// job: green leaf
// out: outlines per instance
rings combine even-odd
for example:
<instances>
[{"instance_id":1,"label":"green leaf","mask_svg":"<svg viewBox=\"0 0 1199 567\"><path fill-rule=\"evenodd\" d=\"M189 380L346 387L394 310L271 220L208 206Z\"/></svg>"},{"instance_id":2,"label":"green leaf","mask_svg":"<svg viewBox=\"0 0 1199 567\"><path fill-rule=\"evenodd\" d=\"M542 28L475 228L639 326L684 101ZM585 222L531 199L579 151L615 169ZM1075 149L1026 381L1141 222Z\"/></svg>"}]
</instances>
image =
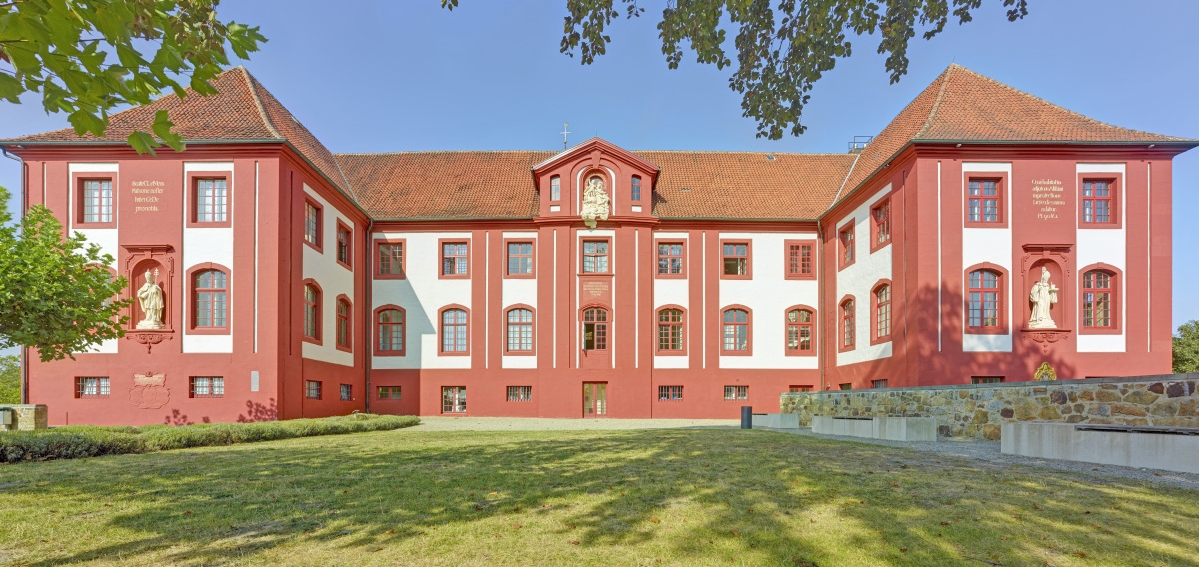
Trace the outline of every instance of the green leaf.
<instances>
[{"instance_id":1,"label":"green leaf","mask_svg":"<svg viewBox=\"0 0 1199 567\"><path fill-rule=\"evenodd\" d=\"M159 145L157 140L149 134L144 132L136 131L127 136L127 141L138 154L145 154L156 155L154 148Z\"/></svg>"}]
</instances>

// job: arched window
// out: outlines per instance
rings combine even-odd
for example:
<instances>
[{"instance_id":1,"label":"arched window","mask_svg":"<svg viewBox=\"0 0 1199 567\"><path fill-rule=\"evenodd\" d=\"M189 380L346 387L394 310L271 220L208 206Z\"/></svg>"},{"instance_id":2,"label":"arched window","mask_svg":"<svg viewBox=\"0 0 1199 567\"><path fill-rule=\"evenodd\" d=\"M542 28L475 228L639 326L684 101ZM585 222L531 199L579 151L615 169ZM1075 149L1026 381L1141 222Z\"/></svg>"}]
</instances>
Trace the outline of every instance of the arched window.
<instances>
[{"instance_id":1,"label":"arched window","mask_svg":"<svg viewBox=\"0 0 1199 567\"><path fill-rule=\"evenodd\" d=\"M841 346L840 350L853 350L856 344L856 301L852 298L847 298L840 304L841 314Z\"/></svg>"},{"instance_id":2,"label":"arched window","mask_svg":"<svg viewBox=\"0 0 1199 567\"><path fill-rule=\"evenodd\" d=\"M786 349L788 355L805 354L814 354L813 335L814 315L812 310L804 308L791 308L786 313Z\"/></svg>"},{"instance_id":3,"label":"arched window","mask_svg":"<svg viewBox=\"0 0 1199 567\"><path fill-rule=\"evenodd\" d=\"M723 326L723 333L722 350L726 352L746 352L750 350L749 319L749 314L746 309L736 308L729 308L724 310L722 314Z\"/></svg>"},{"instance_id":4,"label":"arched window","mask_svg":"<svg viewBox=\"0 0 1199 567\"><path fill-rule=\"evenodd\" d=\"M585 309L583 315L583 350L606 350L608 343L608 313L606 309L596 307Z\"/></svg>"},{"instance_id":5,"label":"arched window","mask_svg":"<svg viewBox=\"0 0 1199 567\"><path fill-rule=\"evenodd\" d=\"M377 353L391 355L403 355L405 348L405 316L404 311L398 308L382 308L377 313Z\"/></svg>"},{"instance_id":6,"label":"arched window","mask_svg":"<svg viewBox=\"0 0 1199 567\"><path fill-rule=\"evenodd\" d=\"M347 298L338 298L336 304L336 346L340 349L349 350L351 347L351 305Z\"/></svg>"},{"instance_id":7,"label":"arched window","mask_svg":"<svg viewBox=\"0 0 1199 567\"><path fill-rule=\"evenodd\" d=\"M889 338L891 331L891 285L883 283L874 289L873 294L875 323L874 334L874 339L885 339Z\"/></svg>"},{"instance_id":8,"label":"arched window","mask_svg":"<svg viewBox=\"0 0 1199 567\"><path fill-rule=\"evenodd\" d=\"M320 340L320 291L314 284L306 284L304 287L304 312L303 331L306 338Z\"/></svg>"},{"instance_id":9,"label":"arched window","mask_svg":"<svg viewBox=\"0 0 1199 567\"><path fill-rule=\"evenodd\" d=\"M468 345L467 338L467 312L462 309L447 309L442 312L442 353L466 353Z\"/></svg>"},{"instance_id":10,"label":"arched window","mask_svg":"<svg viewBox=\"0 0 1199 567\"><path fill-rule=\"evenodd\" d=\"M1001 290L1001 274L995 270L985 269L978 269L970 272L968 278L967 315L967 326L972 329L984 330L1001 328L1002 297Z\"/></svg>"},{"instance_id":11,"label":"arched window","mask_svg":"<svg viewBox=\"0 0 1199 567\"><path fill-rule=\"evenodd\" d=\"M507 312L507 351L512 352L533 352L533 311L525 308L514 308Z\"/></svg>"},{"instance_id":12,"label":"arched window","mask_svg":"<svg viewBox=\"0 0 1199 567\"><path fill-rule=\"evenodd\" d=\"M631 201L641 201L641 178L638 176L633 176L631 182Z\"/></svg>"},{"instance_id":13,"label":"arched window","mask_svg":"<svg viewBox=\"0 0 1199 567\"><path fill-rule=\"evenodd\" d=\"M683 351L683 325L684 313L681 309L673 308L665 308L658 311L658 351L664 351L679 352Z\"/></svg>"},{"instance_id":14,"label":"arched window","mask_svg":"<svg viewBox=\"0 0 1199 567\"><path fill-rule=\"evenodd\" d=\"M1115 328L1113 316L1115 277L1112 273L1104 270L1091 270L1084 273L1082 279L1081 310L1083 327L1098 329Z\"/></svg>"},{"instance_id":15,"label":"arched window","mask_svg":"<svg viewBox=\"0 0 1199 567\"><path fill-rule=\"evenodd\" d=\"M194 327L199 328L222 328L227 327L227 275L218 269L202 270L194 275L195 280Z\"/></svg>"}]
</instances>

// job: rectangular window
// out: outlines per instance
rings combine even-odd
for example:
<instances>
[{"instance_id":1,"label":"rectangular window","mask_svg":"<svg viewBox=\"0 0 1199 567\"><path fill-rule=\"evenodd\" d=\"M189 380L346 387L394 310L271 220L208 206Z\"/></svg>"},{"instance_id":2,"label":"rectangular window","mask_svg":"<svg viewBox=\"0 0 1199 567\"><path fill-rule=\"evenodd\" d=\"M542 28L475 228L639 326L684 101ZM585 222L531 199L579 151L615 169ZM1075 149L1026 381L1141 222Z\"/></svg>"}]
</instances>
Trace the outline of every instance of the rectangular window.
<instances>
[{"instance_id":1,"label":"rectangular window","mask_svg":"<svg viewBox=\"0 0 1199 567\"><path fill-rule=\"evenodd\" d=\"M815 245L814 241L786 241L786 279L811 279L815 277L814 266L814 255Z\"/></svg>"},{"instance_id":2,"label":"rectangular window","mask_svg":"<svg viewBox=\"0 0 1199 567\"><path fill-rule=\"evenodd\" d=\"M218 398L223 397L224 391L224 386L223 377L201 377L198 376L190 378L190 398Z\"/></svg>"},{"instance_id":3,"label":"rectangular window","mask_svg":"<svg viewBox=\"0 0 1199 567\"><path fill-rule=\"evenodd\" d=\"M811 392L812 388L811 386L789 386L789 392L793 393L806 392Z\"/></svg>"},{"instance_id":4,"label":"rectangular window","mask_svg":"<svg viewBox=\"0 0 1199 567\"><path fill-rule=\"evenodd\" d=\"M111 180L82 180L82 214L80 220L84 223L113 223L113 192Z\"/></svg>"},{"instance_id":5,"label":"rectangular window","mask_svg":"<svg viewBox=\"0 0 1199 567\"><path fill-rule=\"evenodd\" d=\"M840 263L839 268L843 269L853 264L856 258L855 241L855 232L852 220L849 225L841 229L838 233L839 259Z\"/></svg>"},{"instance_id":6,"label":"rectangular window","mask_svg":"<svg viewBox=\"0 0 1199 567\"><path fill-rule=\"evenodd\" d=\"M1001 383L1004 381L1004 377L1000 376L971 376L971 384L992 384Z\"/></svg>"},{"instance_id":7,"label":"rectangular window","mask_svg":"<svg viewBox=\"0 0 1199 567\"><path fill-rule=\"evenodd\" d=\"M403 243L384 243L378 245L379 254L378 263L378 274L382 276L404 276L404 256Z\"/></svg>"},{"instance_id":8,"label":"rectangular window","mask_svg":"<svg viewBox=\"0 0 1199 567\"><path fill-rule=\"evenodd\" d=\"M319 250L321 247L320 235L321 237L321 209L310 202L305 202L304 229L304 240L306 242Z\"/></svg>"},{"instance_id":9,"label":"rectangular window","mask_svg":"<svg viewBox=\"0 0 1199 567\"><path fill-rule=\"evenodd\" d=\"M226 179L196 179L196 206L195 223L222 223L227 221L227 206L228 200Z\"/></svg>"},{"instance_id":10,"label":"rectangular window","mask_svg":"<svg viewBox=\"0 0 1199 567\"><path fill-rule=\"evenodd\" d=\"M872 388L877 389L888 388L888 380L884 379L879 380L872 380Z\"/></svg>"},{"instance_id":11,"label":"rectangular window","mask_svg":"<svg viewBox=\"0 0 1199 567\"><path fill-rule=\"evenodd\" d=\"M1085 224L1113 224L1115 218L1113 182L1107 180L1084 180L1082 187L1082 196L1081 200L1082 212L1081 222Z\"/></svg>"},{"instance_id":12,"label":"rectangular window","mask_svg":"<svg viewBox=\"0 0 1199 567\"><path fill-rule=\"evenodd\" d=\"M839 384L839 389L842 390L851 390L852 388L852 384L850 383L843 383Z\"/></svg>"},{"instance_id":13,"label":"rectangular window","mask_svg":"<svg viewBox=\"0 0 1199 567\"><path fill-rule=\"evenodd\" d=\"M682 401L683 397L683 386L659 386L659 401Z\"/></svg>"},{"instance_id":14,"label":"rectangular window","mask_svg":"<svg viewBox=\"0 0 1199 567\"><path fill-rule=\"evenodd\" d=\"M550 197L552 201L559 201L561 196L560 191L561 187L560 180L559 176L553 176L551 179L551 193Z\"/></svg>"},{"instance_id":15,"label":"rectangular window","mask_svg":"<svg viewBox=\"0 0 1199 567\"><path fill-rule=\"evenodd\" d=\"M608 257L609 245L608 241L589 241L585 240L583 243L583 273L608 273L609 269Z\"/></svg>"},{"instance_id":16,"label":"rectangular window","mask_svg":"<svg viewBox=\"0 0 1199 567\"><path fill-rule=\"evenodd\" d=\"M510 242L507 246L508 257L507 260L507 271L508 275L529 275L533 274L533 242Z\"/></svg>"},{"instance_id":17,"label":"rectangular window","mask_svg":"<svg viewBox=\"0 0 1199 567\"><path fill-rule=\"evenodd\" d=\"M443 413L466 413L466 387L458 386L453 387L442 387L442 394L443 402L442 409Z\"/></svg>"},{"instance_id":18,"label":"rectangular window","mask_svg":"<svg viewBox=\"0 0 1199 567\"><path fill-rule=\"evenodd\" d=\"M631 182L631 201L641 201L641 178L638 176L633 176Z\"/></svg>"},{"instance_id":19,"label":"rectangular window","mask_svg":"<svg viewBox=\"0 0 1199 567\"><path fill-rule=\"evenodd\" d=\"M468 273L468 244L464 242L457 242L455 243L442 243L442 276L466 276Z\"/></svg>"},{"instance_id":20,"label":"rectangular window","mask_svg":"<svg viewBox=\"0 0 1199 567\"><path fill-rule=\"evenodd\" d=\"M305 397L308 399L320 400L322 396L322 381L317 381L307 380L305 383Z\"/></svg>"},{"instance_id":21,"label":"rectangular window","mask_svg":"<svg viewBox=\"0 0 1199 567\"><path fill-rule=\"evenodd\" d=\"M658 254L658 261L657 274L660 276L681 276L683 273L683 254L684 246L682 242L660 242L657 244Z\"/></svg>"},{"instance_id":22,"label":"rectangular window","mask_svg":"<svg viewBox=\"0 0 1199 567\"><path fill-rule=\"evenodd\" d=\"M724 400L729 401L743 401L748 399L748 386L724 386Z\"/></svg>"},{"instance_id":23,"label":"rectangular window","mask_svg":"<svg viewBox=\"0 0 1199 567\"><path fill-rule=\"evenodd\" d=\"M382 386L377 388L378 398L380 400L400 400L402 392L401 386Z\"/></svg>"},{"instance_id":24,"label":"rectangular window","mask_svg":"<svg viewBox=\"0 0 1199 567\"><path fill-rule=\"evenodd\" d=\"M532 386L507 386L507 401L512 402L527 402L532 401Z\"/></svg>"},{"instance_id":25,"label":"rectangular window","mask_svg":"<svg viewBox=\"0 0 1199 567\"><path fill-rule=\"evenodd\" d=\"M109 381L109 377L78 377L76 380L76 398L108 398L110 393Z\"/></svg>"},{"instance_id":26,"label":"rectangular window","mask_svg":"<svg viewBox=\"0 0 1199 567\"><path fill-rule=\"evenodd\" d=\"M339 387L340 401L352 401L352 385L348 384L340 384Z\"/></svg>"},{"instance_id":27,"label":"rectangular window","mask_svg":"<svg viewBox=\"0 0 1199 567\"><path fill-rule=\"evenodd\" d=\"M871 209L872 229L873 237L871 245L871 251L877 250L891 241L891 231L890 202L889 197Z\"/></svg>"},{"instance_id":28,"label":"rectangular window","mask_svg":"<svg viewBox=\"0 0 1199 567\"><path fill-rule=\"evenodd\" d=\"M983 224L1003 224L1003 212L1002 207L1003 201L1001 179L970 179L968 184L967 205L967 222Z\"/></svg>"},{"instance_id":29,"label":"rectangular window","mask_svg":"<svg viewBox=\"0 0 1199 567\"><path fill-rule=\"evenodd\" d=\"M722 276L744 277L748 277L750 274L749 244L744 242L728 242L722 244Z\"/></svg>"},{"instance_id":30,"label":"rectangular window","mask_svg":"<svg viewBox=\"0 0 1199 567\"><path fill-rule=\"evenodd\" d=\"M347 227L339 222L337 229L337 261L347 267L351 266L352 236L351 230Z\"/></svg>"}]
</instances>

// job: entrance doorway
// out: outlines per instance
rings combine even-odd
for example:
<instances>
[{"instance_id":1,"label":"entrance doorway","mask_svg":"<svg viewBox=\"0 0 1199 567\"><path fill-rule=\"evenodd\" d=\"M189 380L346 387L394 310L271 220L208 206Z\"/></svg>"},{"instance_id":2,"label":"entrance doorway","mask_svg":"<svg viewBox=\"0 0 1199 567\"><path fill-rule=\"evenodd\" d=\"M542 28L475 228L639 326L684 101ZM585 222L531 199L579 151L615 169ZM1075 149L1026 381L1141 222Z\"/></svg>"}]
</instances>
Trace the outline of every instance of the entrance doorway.
<instances>
[{"instance_id":1,"label":"entrance doorway","mask_svg":"<svg viewBox=\"0 0 1199 567\"><path fill-rule=\"evenodd\" d=\"M606 415L606 382L583 382L583 417L601 417Z\"/></svg>"}]
</instances>

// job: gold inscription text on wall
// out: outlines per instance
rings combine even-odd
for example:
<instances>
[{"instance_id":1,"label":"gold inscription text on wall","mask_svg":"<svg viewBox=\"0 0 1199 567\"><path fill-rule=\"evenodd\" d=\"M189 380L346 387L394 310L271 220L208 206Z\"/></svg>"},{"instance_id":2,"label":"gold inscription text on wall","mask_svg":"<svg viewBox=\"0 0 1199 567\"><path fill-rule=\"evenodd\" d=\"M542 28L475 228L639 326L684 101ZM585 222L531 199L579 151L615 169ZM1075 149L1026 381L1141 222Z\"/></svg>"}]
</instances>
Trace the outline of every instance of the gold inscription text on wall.
<instances>
[{"instance_id":1,"label":"gold inscription text on wall","mask_svg":"<svg viewBox=\"0 0 1199 567\"><path fill-rule=\"evenodd\" d=\"M1037 216L1038 220L1046 220L1057 219L1062 212L1062 208L1067 204L1064 198L1064 189L1062 181L1053 179L1033 179L1032 184L1033 205L1038 208Z\"/></svg>"},{"instance_id":2,"label":"gold inscription text on wall","mask_svg":"<svg viewBox=\"0 0 1199 567\"><path fill-rule=\"evenodd\" d=\"M165 183L161 181L149 180L138 180L131 183L131 191L135 205L135 213L144 212L156 212L159 210L157 204L160 199L160 195L165 192Z\"/></svg>"},{"instance_id":3,"label":"gold inscription text on wall","mask_svg":"<svg viewBox=\"0 0 1199 567\"><path fill-rule=\"evenodd\" d=\"M587 281L589 282L584 282L582 287L583 291L587 292L590 297L599 297L609 290L609 286L608 282L596 281Z\"/></svg>"}]
</instances>

